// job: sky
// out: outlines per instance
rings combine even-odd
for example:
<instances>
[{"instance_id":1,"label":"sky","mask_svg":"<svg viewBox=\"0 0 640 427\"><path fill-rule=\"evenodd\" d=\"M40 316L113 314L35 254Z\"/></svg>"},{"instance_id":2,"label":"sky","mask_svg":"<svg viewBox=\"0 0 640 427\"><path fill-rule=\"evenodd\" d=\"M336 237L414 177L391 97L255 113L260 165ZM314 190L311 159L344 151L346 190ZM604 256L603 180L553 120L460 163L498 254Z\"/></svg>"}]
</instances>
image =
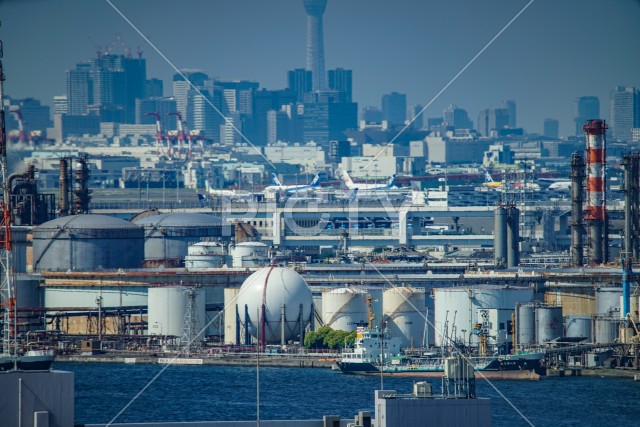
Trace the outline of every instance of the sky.
<instances>
[{"instance_id":1,"label":"sky","mask_svg":"<svg viewBox=\"0 0 640 427\"><path fill-rule=\"evenodd\" d=\"M479 110L498 106L503 99L516 100L518 124L530 132L541 132L544 118L558 118L562 135L573 134L573 102L576 96L593 95L600 97L602 118L608 119L609 92L617 85L640 87L640 0L536 0L425 110L425 117L440 117L445 106L455 104L468 110L475 123ZM427 105L468 62L528 4L528 0L329 0L324 19L326 69L340 67L353 69L354 100L361 106L379 106L381 96L392 91L407 93L408 103ZM177 68L198 68L219 79L252 79L269 89L285 88L287 70L305 67L306 15L301 0L110 0L156 47ZM165 80L165 95L169 95L173 68L114 9L107 0L0 0L0 38L4 46L5 95L16 98L35 97L50 105L53 96L65 94L65 70L96 55L96 46L113 46L114 54L125 53L122 45L114 42L118 33L123 43L135 52L140 46L147 61L147 75Z\"/></svg>"}]
</instances>

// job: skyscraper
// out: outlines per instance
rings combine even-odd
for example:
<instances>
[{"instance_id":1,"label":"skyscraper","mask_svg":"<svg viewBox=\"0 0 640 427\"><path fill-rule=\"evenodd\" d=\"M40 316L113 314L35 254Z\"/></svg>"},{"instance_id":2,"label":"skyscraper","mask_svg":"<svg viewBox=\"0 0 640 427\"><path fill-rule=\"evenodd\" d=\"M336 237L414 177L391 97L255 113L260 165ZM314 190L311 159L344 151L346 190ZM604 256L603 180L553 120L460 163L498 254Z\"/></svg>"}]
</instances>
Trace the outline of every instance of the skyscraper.
<instances>
[{"instance_id":1,"label":"skyscraper","mask_svg":"<svg viewBox=\"0 0 640 427\"><path fill-rule=\"evenodd\" d=\"M383 115L383 119L388 121L392 125L403 125L406 119L407 106L406 95L396 92L391 92L393 93L383 95L381 103Z\"/></svg>"},{"instance_id":2,"label":"skyscraper","mask_svg":"<svg viewBox=\"0 0 640 427\"><path fill-rule=\"evenodd\" d=\"M307 45L306 68L312 72L312 78L313 82L312 87L313 90L323 90L326 86L325 82L326 80L324 58L323 23L323 16L327 4L327 0L304 0L304 6L307 13Z\"/></svg>"},{"instance_id":3,"label":"skyscraper","mask_svg":"<svg viewBox=\"0 0 640 427\"><path fill-rule=\"evenodd\" d=\"M345 94L345 102L352 102L352 70L348 70L341 68L337 68L333 70L328 70L328 85L329 89L342 92Z\"/></svg>"},{"instance_id":4,"label":"skyscraper","mask_svg":"<svg viewBox=\"0 0 640 427\"><path fill-rule=\"evenodd\" d=\"M600 105L598 97L594 96L577 97L574 103L575 136L584 136L582 126L589 120L600 118Z\"/></svg>"},{"instance_id":5,"label":"skyscraper","mask_svg":"<svg viewBox=\"0 0 640 427\"><path fill-rule=\"evenodd\" d=\"M543 132L545 137L557 139L559 136L559 121L555 119L548 118L544 119Z\"/></svg>"},{"instance_id":6,"label":"skyscraper","mask_svg":"<svg viewBox=\"0 0 640 427\"><path fill-rule=\"evenodd\" d=\"M508 127L514 130L517 126L516 115L516 102L513 100L506 100L501 102L501 108L506 109L508 113Z\"/></svg>"},{"instance_id":7,"label":"skyscraper","mask_svg":"<svg viewBox=\"0 0 640 427\"><path fill-rule=\"evenodd\" d=\"M191 84L197 88L202 88L205 86L205 82L209 79L208 75L199 70L182 70L182 74L178 73L174 74L173 79L173 97L175 98L177 106L177 111L181 113L183 120L189 121L188 112L188 107L187 106L189 98L189 93L192 89Z\"/></svg>"},{"instance_id":8,"label":"skyscraper","mask_svg":"<svg viewBox=\"0 0 640 427\"><path fill-rule=\"evenodd\" d=\"M457 107L458 106L452 104L444 109L443 114L443 124L448 127L453 127L456 129L473 129L473 122L469 119L467 111L465 109Z\"/></svg>"},{"instance_id":9,"label":"skyscraper","mask_svg":"<svg viewBox=\"0 0 640 427\"><path fill-rule=\"evenodd\" d=\"M490 136L492 131L497 131L506 127L509 127L510 117L508 109L504 108L498 108L496 109L489 109L481 110L478 117L477 129L480 134L484 136Z\"/></svg>"},{"instance_id":10,"label":"skyscraper","mask_svg":"<svg viewBox=\"0 0 640 427\"><path fill-rule=\"evenodd\" d=\"M631 141L632 129L640 126L640 92L634 87L626 87L618 86L611 92L610 99L610 118L609 127L614 138L620 141Z\"/></svg>"},{"instance_id":11,"label":"skyscraper","mask_svg":"<svg viewBox=\"0 0 640 427\"><path fill-rule=\"evenodd\" d=\"M296 94L296 102L303 102L305 94L312 91L312 72L306 69L300 69L290 70L287 77L288 84L287 88L292 91Z\"/></svg>"}]
</instances>

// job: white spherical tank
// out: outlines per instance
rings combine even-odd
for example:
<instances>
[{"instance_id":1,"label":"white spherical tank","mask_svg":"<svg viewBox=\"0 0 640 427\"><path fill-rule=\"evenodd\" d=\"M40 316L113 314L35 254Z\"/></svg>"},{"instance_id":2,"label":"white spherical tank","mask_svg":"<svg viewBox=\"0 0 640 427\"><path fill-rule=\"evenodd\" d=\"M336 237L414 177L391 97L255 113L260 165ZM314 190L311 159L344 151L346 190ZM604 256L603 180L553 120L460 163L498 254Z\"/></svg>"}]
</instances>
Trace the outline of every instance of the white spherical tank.
<instances>
[{"instance_id":1,"label":"white spherical tank","mask_svg":"<svg viewBox=\"0 0 640 427\"><path fill-rule=\"evenodd\" d=\"M259 242L244 242L236 245L233 249L233 267L236 268L259 267L264 266L269 264L268 251L268 247L266 244Z\"/></svg>"},{"instance_id":2,"label":"white spherical tank","mask_svg":"<svg viewBox=\"0 0 640 427\"><path fill-rule=\"evenodd\" d=\"M245 305L249 316L248 330L254 338L260 336L260 342L267 344L275 344L297 339L309 323L312 313L312 293L304 279L298 273L288 268L271 266L260 269L247 278L241 288L237 298L238 311L244 319ZM281 319L284 310L284 325Z\"/></svg>"},{"instance_id":3,"label":"white spherical tank","mask_svg":"<svg viewBox=\"0 0 640 427\"><path fill-rule=\"evenodd\" d=\"M196 330L194 334L199 333L204 327L206 323L206 315L205 292L203 288L190 288L181 286L149 288L148 293L148 335L174 336L179 339L182 337L185 323L185 318L189 306L190 290L194 290L195 292L192 305L193 309L193 313L196 317ZM198 336L196 340L203 341L205 334L204 332Z\"/></svg>"},{"instance_id":4,"label":"white spherical tank","mask_svg":"<svg viewBox=\"0 0 640 427\"><path fill-rule=\"evenodd\" d=\"M537 306L535 310L536 332L536 340L538 344L544 344L555 339L563 336L562 307L548 306Z\"/></svg>"},{"instance_id":5,"label":"white spherical tank","mask_svg":"<svg viewBox=\"0 0 640 427\"><path fill-rule=\"evenodd\" d=\"M322 319L324 324L329 326L335 330L341 330L350 332L356 330L358 325L366 325L368 322L368 311L367 292L351 287L326 290L322 291Z\"/></svg>"},{"instance_id":6,"label":"white spherical tank","mask_svg":"<svg viewBox=\"0 0 640 427\"><path fill-rule=\"evenodd\" d=\"M620 298L622 295L622 289L619 287L602 287L596 289L595 295L596 303L596 314L601 315L612 315L619 314L620 308Z\"/></svg>"},{"instance_id":7,"label":"white spherical tank","mask_svg":"<svg viewBox=\"0 0 640 427\"><path fill-rule=\"evenodd\" d=\"M564 325L565 331L564 336L570 338L585 338L586 342L592 342L592 317L588 316L567 316L564 321Z\"/></svg>"},{"instance_id":8,"label":"white spherical tank","mask_svg":"<svg viewBox=\"0 0 640 427\"><path fill-rule=\"evenodd\" d=\"M517 336L516 345L520 347L525 348L534 344L535 344L535 332L536 328L535 317L535 304L518 304L516 310L516 324Z\"/></svg>"},{"instance_id":9,"label":"white spherical tank","mask_svg":"<svg viewBox=\"0 0 640 427\"><path fill-rule=\"evenodd\" d=\"M218 268L228 264L228 257L225 252L225 248L222 244L215 242L200 242L190 245L188 248L188 252L185 258L185 267L188 269Z\"/></svg>"},{"instance_id":10,"label":"white spherical tank","mask_svg":"<svg viewBox=\"0 0 640 427\"><path fill-rule=\"evenodd\" d=\"M390 337L397 337L401 339L403 348L412 347L421 347L423 340L426 310L425 307L425 289L408 287L403 286L388 289L383 292L383 317L387 323L386 326Z\"/></svg>"},{"instance_id":11,"label":"white spherical tank","mask_svg":"<svg viewBox=\"0 0 640 427\"><path fill-rule=\"evenodd\" d=\"M478 309L486 308L509 309L514 310L517 303L525 303L533 301L534 295L534 289L527 287L499 286L494 285L482 285L471 287L434 288L435 306L435 338L436 346L441 346L443 336L445 332L445 323L448 323L448 336L461 342L464 338L463 330L468 332L473 330L473 325L478 322L477 315ZM455 325L456 337L450 336Z\"/></svg>"}]
</instances>

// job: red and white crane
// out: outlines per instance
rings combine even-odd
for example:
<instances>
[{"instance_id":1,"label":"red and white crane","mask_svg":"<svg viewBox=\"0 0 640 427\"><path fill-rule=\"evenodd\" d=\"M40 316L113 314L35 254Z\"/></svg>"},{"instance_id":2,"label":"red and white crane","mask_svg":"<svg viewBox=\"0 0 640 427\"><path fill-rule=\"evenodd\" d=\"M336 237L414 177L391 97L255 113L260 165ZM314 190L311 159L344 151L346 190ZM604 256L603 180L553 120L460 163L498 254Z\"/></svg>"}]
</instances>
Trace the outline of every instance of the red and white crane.
<instances>
[{"instance_id":1,"label":"red and white crane","mask_svg":"<svg viewBox=\"0 0 640 427\"><path fill-rule=\"evenodd\" d=\"M156 137L156 156L161 154L166 155L170 158L171 156L171 152L169 148L169 154L165 154L163 144L163 136L160 113L156 112L147 112L144 116L151 116L155 117L156 123L157 132Z\"/></svg>"},{"instance_id":2,"label":"red and white crane","mask_svg":"<svg viewBox=\"0 0 640 427\"><path fill-rule=\"evenodd\" d=\"M183 129L183 125L182 116L180 112L171 112L167 115L177 117L177 127L178 131L177 140L178 138L177 158L180 159L183 145L185 137L185 133ZM187 158L191 158L191 154L190 137L189 139L189 152Z\"/></svg>"}]
</instances>

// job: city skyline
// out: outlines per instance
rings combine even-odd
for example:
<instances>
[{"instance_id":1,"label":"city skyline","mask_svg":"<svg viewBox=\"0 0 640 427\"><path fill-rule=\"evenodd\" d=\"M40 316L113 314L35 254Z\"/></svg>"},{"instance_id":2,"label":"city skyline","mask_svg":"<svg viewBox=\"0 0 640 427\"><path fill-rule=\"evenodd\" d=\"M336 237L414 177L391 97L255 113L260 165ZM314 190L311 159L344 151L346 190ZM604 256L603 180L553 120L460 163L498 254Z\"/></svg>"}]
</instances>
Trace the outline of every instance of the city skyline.
<instances>
[{"instance_id":1,"label":"city skyline","mask_svg":"<svg viewBox=\"0 0 640 427\"><path fill-rule=\"evenodd\" d=\"M616 86L640 86L640 61L634 53L640 43L640 29L630 24L640 18L640 1L622 0L609 4L591 33L584 32L584 21L593 19L591 12L598 1L569 1L560 3L538 0L463 74L424 114L425 118L440 117L446 105L455 104L468 110L472 118L485 108L499 108L503 99L514 99L518 105L518 124L531 132L541 132L544 118L559 119L561 135L572 135L574 127L572 107L576 96L597 95L602 106L608 106L610 90ZM354 0L350 2L329 1L324 16L325 57L326 70L340 67L353 70L353 99L362 107L369 105L379 106L381 95L395 91L407 94L408 105L426 104L463 65L485 45L526 3L501 1L488 8L466 0L454 7L444 2L430 5L404 0L398 6ZM154 14L149 14L151 2L115 3L179 68L198 68L220 79L250 79L272 90L287 87L287 71L305 66L307 16L302 1L275 0L267 5L251 0L206 5L204 13L194 14L193 10L203 9L201 2L188 1L178 10L170 2L154 1ZM88 37L108 46L121 32L123 42L135 52L140 44L147 60L148 76L161 78L168 89L173 71L116 13L106 2L69 0L43 1L33 0L28 2L0 2L0 12L4 18L0 33L5 53L6 94L15 98L34 97L51 106L54 95L64 94L65 72L78 62L95 57L95 49ZM168 31L163 14L178 22L189 22L188 31ZM123 46L115 45L112 52L123 53ZM608 120L608 108L600 112ZM25 24L33 31L20 31ZM598 57L586 54L597 51ZM431 16L444 18L436 22ZM102 24L95 24L98 15Z\"/></svg>"}]
</instances>

